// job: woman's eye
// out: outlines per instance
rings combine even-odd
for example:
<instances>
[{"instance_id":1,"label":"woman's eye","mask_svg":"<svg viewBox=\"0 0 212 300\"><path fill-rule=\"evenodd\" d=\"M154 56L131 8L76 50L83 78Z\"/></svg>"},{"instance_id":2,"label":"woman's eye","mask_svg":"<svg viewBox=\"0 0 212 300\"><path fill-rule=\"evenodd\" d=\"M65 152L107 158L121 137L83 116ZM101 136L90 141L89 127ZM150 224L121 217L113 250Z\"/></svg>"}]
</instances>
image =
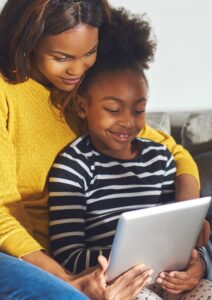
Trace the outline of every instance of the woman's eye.
<instances>
[{"instance_id":1,"label":"woman's eye","mask_svg":"<svg viewBox=\"0 0 212 300\"><path fill-rule=\"evenodd\" d=\"M97 48L95 49L94 49L87 53L85 56L88 57L96 53L97 52Z\"/></svg>"},{"instance_id":2,"label":"woman's eye","mask_svg":"<svg viewBox=\"0 0 212 300\"><path fill-rule=\"evenodd\" d=\"M60 62L64 62L65 61L70 60L70 58L66 57L54 57L53 59L56 61Z\"/></svg>"}]
</instances>

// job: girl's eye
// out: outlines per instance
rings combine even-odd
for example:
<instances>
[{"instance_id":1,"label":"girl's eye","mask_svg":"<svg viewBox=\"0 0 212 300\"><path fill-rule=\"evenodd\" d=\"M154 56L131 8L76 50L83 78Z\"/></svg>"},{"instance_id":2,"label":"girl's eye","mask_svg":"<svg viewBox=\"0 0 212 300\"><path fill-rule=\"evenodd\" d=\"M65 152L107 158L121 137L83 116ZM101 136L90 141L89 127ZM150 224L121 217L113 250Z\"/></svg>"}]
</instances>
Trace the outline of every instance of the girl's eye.
<instances>
[{"instance_id":1,"label":"girl's eye","mask_svg":"<svg viewBox=\"0 0 212 300\"><path fill-rule=\"evenodd\" d=\"M145 110L141 109L143 110L135 110L135 115L139 115L145 112Z\"/></svg>"},{"instance_id":2,"label":"girl's eye","mask_svg":"<svg viewBox=\"0 0 212 300\"><path fill-rule=\"evenodd\" d=\"M103 109L113 114L117 114L121 111L118 109L105 108Z\"/></svg>"}]
</instances>

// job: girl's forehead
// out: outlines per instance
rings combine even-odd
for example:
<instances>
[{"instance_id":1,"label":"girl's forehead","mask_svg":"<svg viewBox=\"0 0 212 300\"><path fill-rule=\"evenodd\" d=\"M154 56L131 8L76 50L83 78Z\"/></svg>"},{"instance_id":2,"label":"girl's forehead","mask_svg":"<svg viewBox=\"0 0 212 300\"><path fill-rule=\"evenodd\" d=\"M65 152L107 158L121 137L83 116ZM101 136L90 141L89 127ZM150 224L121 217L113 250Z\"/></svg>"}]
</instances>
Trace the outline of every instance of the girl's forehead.
<instances>
[{"instance_id":1,"label":"girl's forehead","mask_svg":"<svg viewBox=\"0 0 212 300\"><path fill-rule=\"evenodd\" d=\"M99 99L109 98L112 97L124 99L134 99L147 98L148 88L145 80L142 76L132 72L121 72L109 73L110 72L103 74L96 78L89 86L88 91L92 99L98 98Z\"/></svg>"},{"instance_id":2,"label":"girl's forehead","mask_svg":"<svg viewBox=\"0 0 212 300\"><path fill-rule=\"evenodd\" d=\"M94 84L97 88L101 88L102 86L109 87L120 85L126 85L126 87L133 86L139 86L143 88L147 87L146 79L140 74L137 73L132 70L124 70L116 71L118 70L115 71L103 72L97 76L96 77L96 84Z\"/></svg>"}]
</instances>

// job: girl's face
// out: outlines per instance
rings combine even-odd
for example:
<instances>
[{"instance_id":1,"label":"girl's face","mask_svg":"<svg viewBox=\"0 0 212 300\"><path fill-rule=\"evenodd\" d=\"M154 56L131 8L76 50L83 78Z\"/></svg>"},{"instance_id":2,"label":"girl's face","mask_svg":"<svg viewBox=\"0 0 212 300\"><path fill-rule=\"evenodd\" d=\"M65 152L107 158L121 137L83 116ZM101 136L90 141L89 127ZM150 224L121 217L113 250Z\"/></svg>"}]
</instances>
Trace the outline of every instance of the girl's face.
<instances>
[{"instance_id":1,"label":"girl's face","mask_svg":"<svg viewBox=\"0 0 212 300\"><path fill-rule=\"evenodd\" d=\"M89 87L88 96L89 99L79 98L78 101L78 112L80 117L86 116L92 142L96 149L105 154L112 157L122 159L130 159L135 158L138 154L138 149L132 141L144 127L145 123L145 111L147 100L147 85L144 79L130 71L124 71L123 73L115 74L102 75L93 86Z\"/></svg>"},{"instance_id":2,"label":"girl's face","mask_svg":"<svg viewBox=\"0 0 212 300\"><path fill-rule=\"evenodd\" d=\"M49 36L42 38L35 49L33 53L31 77L42 84L48 86L54 86L63 91L72 91L77 84L79 83L86 71L88 69L93 65L96 59L96 55L98 42L98 28L83 24L81 24L74 28L57 35Z\"/></svg>"}]
</instances>

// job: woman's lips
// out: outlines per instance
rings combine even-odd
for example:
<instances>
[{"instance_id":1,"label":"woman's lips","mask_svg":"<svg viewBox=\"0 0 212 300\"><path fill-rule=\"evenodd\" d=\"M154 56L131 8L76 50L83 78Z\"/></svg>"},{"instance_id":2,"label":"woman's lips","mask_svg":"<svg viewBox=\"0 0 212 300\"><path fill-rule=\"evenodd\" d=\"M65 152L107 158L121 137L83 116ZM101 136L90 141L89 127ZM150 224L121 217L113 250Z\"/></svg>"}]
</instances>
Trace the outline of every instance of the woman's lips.
<instances>
[{"instance_id":1,"label":"woman's lips","mask_svg":"<svg viewBox=\"0 0 212 300\"><path fill-rule=\"evenodd\" d=\"M67 85L75 85L79 83L82 77L78 77L80 78L61 78L62 82Z\"/></svg>"}]
</instances>

